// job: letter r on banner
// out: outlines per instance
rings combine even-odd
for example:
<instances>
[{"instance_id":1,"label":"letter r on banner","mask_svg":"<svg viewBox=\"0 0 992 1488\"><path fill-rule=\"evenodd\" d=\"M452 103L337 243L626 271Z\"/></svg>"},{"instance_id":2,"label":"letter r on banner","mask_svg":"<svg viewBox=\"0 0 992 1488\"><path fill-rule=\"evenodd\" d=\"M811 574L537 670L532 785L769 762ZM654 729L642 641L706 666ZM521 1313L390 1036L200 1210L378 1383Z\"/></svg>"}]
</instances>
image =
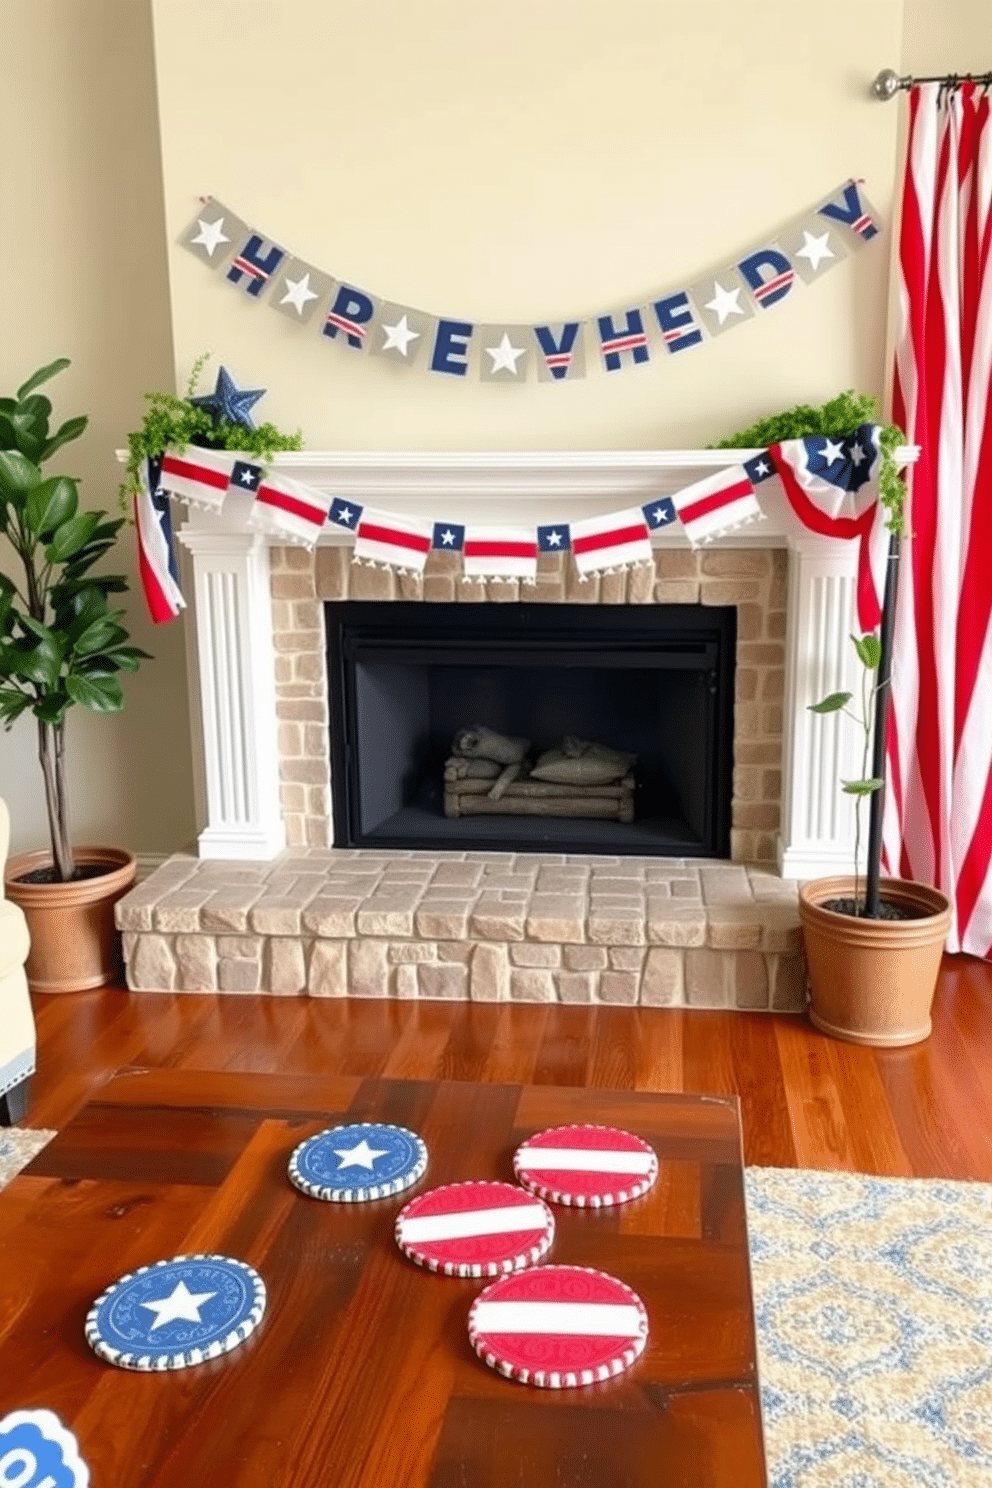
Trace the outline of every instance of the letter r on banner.
<instances>
[{"instance_id":1,"label":"letter r on banner","mask_svg":"<svg viewBox=\"0 0 992 1488\"><path fill-rule=\"evenodd\" d=\"M355 349L361 349L365 343L369 323L373 318L376 307L372 298L364 292L340 283L335 297L327 313L321 334L333 339L337 337L339 330L345 334L347 345Z\"/></svg>"}]
</instances>

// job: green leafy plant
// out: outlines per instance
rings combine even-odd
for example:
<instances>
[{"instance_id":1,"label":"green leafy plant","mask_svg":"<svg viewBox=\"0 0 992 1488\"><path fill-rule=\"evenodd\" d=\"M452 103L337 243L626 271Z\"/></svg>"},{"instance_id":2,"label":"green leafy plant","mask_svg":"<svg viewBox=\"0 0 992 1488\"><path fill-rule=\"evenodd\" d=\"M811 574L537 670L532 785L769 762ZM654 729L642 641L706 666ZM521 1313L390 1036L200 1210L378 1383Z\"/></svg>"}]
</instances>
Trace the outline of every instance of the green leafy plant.
<instances>
[{"instance_id":1,"label":"green leafy plant","mask_svg":"<svg viewBox=\"0 0 992 1488\"><path fill-rule=\"evenodd\" d=\"M846 390L820 406L802 404L759 420L744 430L717 442L713 448L764 448L787 440L813 436L839 437L848 434L863 423L879 423L877 401L872 395ZM903 528L905 485L895 458L895 449L906 442L904 432L893 424L882 424L879 433L881 459L879 475L879 497L886 511L886 524L891 532L901 532Z\"/></svg>"},{"instance_id":2,"label":"green leafy plant","mask_svg":"<svg viewBox=\"0 0 992 1488\"><path fill-rule=\"evenodd\" d=\"M854 902L854 915L867 914L867 902L860 899L859 874L861 831L861 810L864 799L882 790L885 783L883 777L869 775L869 757L872 745L874 707L879 687L877 678L882 656L881 641L873 632L858 637L852 634L851 639L863 668L859 715L848 708L854 694L846 691L832 693L817 703L809 706L809 711L822 715L842 711L858 725L863 734L862 773L860 779L841 781L842 791L855 797Z\"/></svg>"},{"instance_id":3,"label":"green leafy plant","mask_svg":"<svg viewBox=\"0 0 992 1488\"><path fill-rule=\"evenodd\" d=\"M129 644L123 610L111 608L107 596L128 590L124 576L93 573L94 566L113 547L124 520L98 510L79 510L78 479L62 475L46 477L41 467L64 445L80 437L88 424L85 415L72 418L50 433L51 401L35 390L70 364L64 357L37 370L12 397L0 398L0 532L7 539L18 566L17 579L0 571L0 721L7 730L23 714L32 713L36 721L56 879L63 882L75 877L65 775L65 727L70 707L80 704L95 713L117 713L124 705L119 673L134 671L149 654Z\"/></svg>"},{"instance_id":4,"label":"green leafy plant","mask_svg":"<svg viewBox=\"0 0 992 1488\"><path fill-rule=\"evenodd\" d=\"M216 421L210 412L193 404L191 400L196 394L200 375L210 355L205 352L193 364L184 396L154 391L145 395L147 409L140 427L127 435L128 456L125 464L126 474L120 489L121 509L127 511L140 488L141 475L147 460L159 456L169 447L182 451L195 444L253 454L264 460L281 451L302 449L302 433L299 429L288 436L269 421L253 428L223 419Z\"/></svg>"}]
</instances>

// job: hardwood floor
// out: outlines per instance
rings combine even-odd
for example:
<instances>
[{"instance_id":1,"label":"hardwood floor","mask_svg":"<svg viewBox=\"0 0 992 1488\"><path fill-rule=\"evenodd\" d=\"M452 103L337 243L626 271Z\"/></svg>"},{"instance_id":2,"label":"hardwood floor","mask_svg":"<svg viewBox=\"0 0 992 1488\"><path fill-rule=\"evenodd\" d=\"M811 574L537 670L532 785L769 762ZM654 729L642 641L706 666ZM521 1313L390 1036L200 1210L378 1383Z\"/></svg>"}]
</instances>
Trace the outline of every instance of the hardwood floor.
<instances>
[{"instance_id":1,"label":"hardwood floor","mask_svg":"<svg viewBox=\"0 0 992 1488\"><path fill-rule=\"evenodd\" d=\"M945 958L935 1002L933 1035L928 1042L904 1050L874 1051L826 1039L802 1019L779 1015L551 1005L296 999L257 996L130 993L121 988L35 1000L39 1044L38 1066L27 1117L29 1125L61 1127L111 1073L124 1066L492 1081L677 1092L737 1094L741 1101L746 1163L760 1165L844 1169L887 1175L992 1180L992 965L964 956Z\"/></svg>"}]
</instances>

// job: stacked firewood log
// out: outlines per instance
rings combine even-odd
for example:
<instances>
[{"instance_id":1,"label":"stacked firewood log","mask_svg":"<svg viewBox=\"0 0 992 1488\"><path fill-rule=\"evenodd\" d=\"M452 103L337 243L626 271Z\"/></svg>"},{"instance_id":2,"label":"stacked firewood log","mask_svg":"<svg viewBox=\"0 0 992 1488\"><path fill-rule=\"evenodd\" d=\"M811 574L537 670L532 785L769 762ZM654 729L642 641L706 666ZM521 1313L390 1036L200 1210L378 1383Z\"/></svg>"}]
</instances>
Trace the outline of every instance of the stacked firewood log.
<instances>
[{"instance_id":1,"label":"stacked firewood log","mask_svg":"<svg viewBox=\"0 0 992 1488\"><path fill-rule=\"evenodd\" d=\"M533 763L527 758L531 741L503 735L476 723L458 731L444 771L444 815L453 818L469 815L516 815L612 820L627 823L634 821L634 756L567 735L558 748L541 753Z\"/></svg>"}]
</instances>

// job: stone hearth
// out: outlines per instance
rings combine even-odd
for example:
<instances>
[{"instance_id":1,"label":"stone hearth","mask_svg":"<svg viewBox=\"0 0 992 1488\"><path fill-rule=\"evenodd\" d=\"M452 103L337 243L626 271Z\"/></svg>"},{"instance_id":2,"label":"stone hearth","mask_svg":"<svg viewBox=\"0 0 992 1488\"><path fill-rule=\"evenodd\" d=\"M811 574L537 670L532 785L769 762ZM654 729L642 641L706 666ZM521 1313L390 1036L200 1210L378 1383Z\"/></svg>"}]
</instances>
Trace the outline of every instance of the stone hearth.
<instances>
[{"instance_id":1,"label":"stone hearth","mask_svg":"<svg viewBox=\"0 0 992 1488\"><path fill-rule=\"evenodd\" d=\"M495 853L395 853L385 857L361 850L287 849L269 864L204 861L191 856L173 857L118 905L130 988L136 989L325 996L356 996L801 1010L805 997L794 885L766 867L696 860Z\"/></svg>"}]
</instances>

